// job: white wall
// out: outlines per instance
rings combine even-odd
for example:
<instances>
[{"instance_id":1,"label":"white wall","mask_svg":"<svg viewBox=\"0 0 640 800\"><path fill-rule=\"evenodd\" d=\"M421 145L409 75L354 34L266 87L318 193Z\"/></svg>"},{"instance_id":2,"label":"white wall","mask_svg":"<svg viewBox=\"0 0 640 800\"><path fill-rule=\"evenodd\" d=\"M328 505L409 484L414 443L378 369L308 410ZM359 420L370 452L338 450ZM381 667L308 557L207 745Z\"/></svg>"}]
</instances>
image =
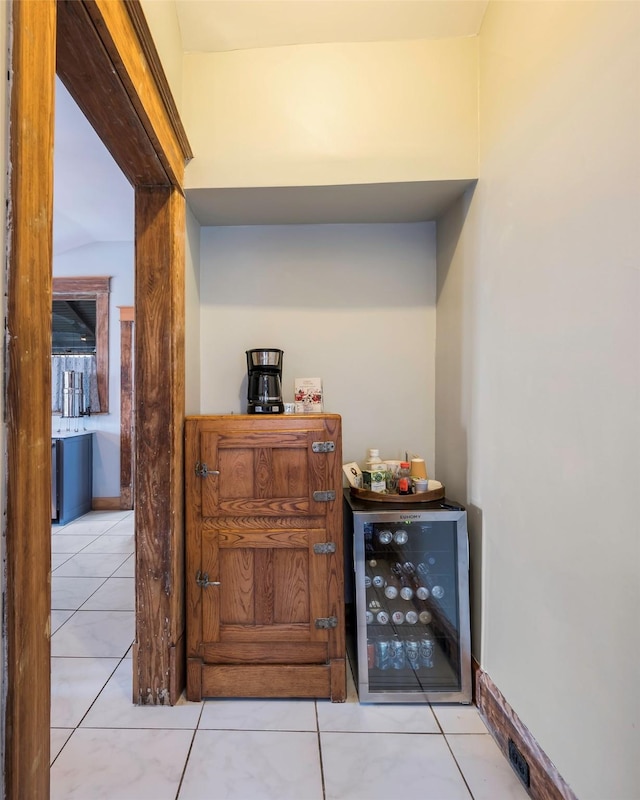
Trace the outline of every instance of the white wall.
<instances>
[{"instance_id":1,"label":"white wall","mask_svg":"<svg viewBox=\"0 0 640 800\"><path fill-rule=\"evenodd\" d=\"M444 483L463 487L473 515L474 575L482 601L482 641L475 617L475 651L485 669L581 800L637 799L640 782L640 691L637 672L640 659L640 543L637 501L640 472L640 310L638 274L640 201L640 5L636 3L490 3L480 35L480 180L466 212L462 202L438 225L439 257L437 455Z\"/></svg>"},{"instance_id":2,"label":"white wall","mask_svg":"<svg viewBox=\"0 0 640 800\"><path fill-rule=\"evenodd\" d=\"M179 25L176 11L175 0L141 0L142 9L161 61L174 100L179 111L181 106L181 100L183 61L183 51Z\"/></svg>"},{"instance_id":3,"label":"white wall","mask_svg":"<svg viewBox=\"0 0 640 800\"><path fill-rule=\"evenodd\" d=\"M475 178L477 174L477 40L471 37L453 40L303 45L218 53L186 53L184 59L181 115L195 156L185 172L186 188L298 185L315 185Z\"/></svg>"},{"instance_id":4,"label":"white wall","mask_svg":"<svg viewBox=\"0 0 640 800\"><path fill-rule=\"evenodd\" d=\"M85 420L86 429L95 431L93 446L93 497L120 497L120 326L118 306L134 306L134 242L108 243L104 242L77 248L54 257L53 272L55 277L76 276L111 276L109 304L109 412L91 417ZM54 435L61 423L61 418L55 414L52 418L52 431ZM133 218L133 190L131 214Z\"/></svg>"},{"instance_id":5,"label":"white wall","mask_svg":"<svg viewBox=\"0 0 640 800\"><path fill-rule=\"evenodd\" d=\"M203 228L201 246L201 349L202 413L246 413L246 349L276 346L284 351L283 387L284 401L292 402L295 377L322 377L325 394L325 411L343 415L343 460L363 461L368 447L379 447L383 456L396 459L407 450L422 454L433 467L434 461L435 256L435 224L339 225Z\"/></svg>"},{"instance_id":6,"label":"white wall","mask_svg":"<svg viewBox=\"0 0 640 800\"><path fill-rule=\"evenodd\" d=\"M185 406L186 414L198 414L200 410L201 377L200 356L201 352L200 341L200 224L187 206L186 213L185 265Z\"/></svg>"}]
</instances>

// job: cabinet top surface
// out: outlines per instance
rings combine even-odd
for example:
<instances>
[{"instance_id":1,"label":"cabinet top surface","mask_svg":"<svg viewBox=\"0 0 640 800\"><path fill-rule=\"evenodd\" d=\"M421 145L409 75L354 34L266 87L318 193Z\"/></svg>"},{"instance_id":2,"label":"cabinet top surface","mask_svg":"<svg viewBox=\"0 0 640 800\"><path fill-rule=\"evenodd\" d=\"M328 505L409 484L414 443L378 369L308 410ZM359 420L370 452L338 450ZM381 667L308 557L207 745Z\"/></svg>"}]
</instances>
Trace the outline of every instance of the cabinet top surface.
<instances>
[{"instance_id":1,"label":"cabinet top surface","mask_svg":"<svg viewBox=\"0 0 640 800\"><path fill-rule=\"evenodd\" d=\"M186 417L186 421L207 422L223 421L254 422L260 421L266 424L285 421L289 422L306 421L317 419L341 419L340 414L326 413L311 413L307 414L237 414L215 415L190 415Z\"/></svg>"}]
</instances>

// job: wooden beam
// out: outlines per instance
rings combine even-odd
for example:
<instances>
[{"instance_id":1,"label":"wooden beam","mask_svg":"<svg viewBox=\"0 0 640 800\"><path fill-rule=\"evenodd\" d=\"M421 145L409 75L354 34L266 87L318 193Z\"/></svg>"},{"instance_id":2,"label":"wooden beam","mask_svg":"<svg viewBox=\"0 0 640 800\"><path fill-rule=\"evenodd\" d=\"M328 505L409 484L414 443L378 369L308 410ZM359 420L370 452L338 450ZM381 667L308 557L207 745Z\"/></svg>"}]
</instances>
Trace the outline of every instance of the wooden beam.
<instances>
[{"instance_id":1,"label":"wooden beam","mask_svg":"<svg viewBox=\"0 0 640 800\"><path fill-rule=\"evenodd\" d=\"M7 286L6 387L7 474L6 479L6 570L5 603L6 634L5 795L8 799L49 797L50 653L51 419L51 361L53 146L56 5L53 0L34 2L15 1L12 6L12 76L10 106L10 152L9 189L11 203Z\"/></svg>"},{"instance_id":2,"label":"wooden beam","mask_svg":"<svg viewBox=\"0 0 640 800\"><path fill-rule=\"evenodd\" d=\"M170 180L162 163L147 135L145 128L138 116L133 102L124 88L121 77L113 67L110 54L105 47L84 2L77 0L58 0L58 28L57 67L58 75L121 169L132 185L145 184L168 184Z\"/></svg>"},{"instance_id":3,"label":"wooden beam","mask_svg":"<svg viewBox=\"0 0 640 800\"><path fill-rule=\"evenodd\" d=\"M101 41L134 107L136 116L144 128L147 139L153 147L172 186L182 187L183 182L185 161L191 157L191 153L182 149L176 136L170 113L165 104L162 94L153 78L153 72L146 55L147 47L141 42L127 6L134 3L110 0L83 0L88 12L91 16ZM150 37L145 44L154 46Z\"/></svg>"},{"instance_id":4,"label":"wooden beam","mask_svg":"<svg viewBox=\"0 0 640 800\"><path fill-rule=\"evenodd\" d=\"M153 45L153 39L139 0L126 3L126 10L130 17L138 39L142 46L144 54L155 83L162 98L165 109L175 137L187 163L194 157L189 143L163 68L156 49Z\"/></svg>"},{"instance_id":5,"label":"wooden beam","mask_svg":"<svg viewBox=\"0 0 640 800\"><path fill-rule=\"evenodd\" d=\"M179 192L170 188L147 187L136 189L136 305L135 370L136 468L135 480L136 568L138 586L134 675L134 702L145 704L175 704L183 687L170 676L177 663L176 654L181 651L184 627L184 534L183 459L184 387L184 270L185 200Z\"/></svg>"}]
</instances>

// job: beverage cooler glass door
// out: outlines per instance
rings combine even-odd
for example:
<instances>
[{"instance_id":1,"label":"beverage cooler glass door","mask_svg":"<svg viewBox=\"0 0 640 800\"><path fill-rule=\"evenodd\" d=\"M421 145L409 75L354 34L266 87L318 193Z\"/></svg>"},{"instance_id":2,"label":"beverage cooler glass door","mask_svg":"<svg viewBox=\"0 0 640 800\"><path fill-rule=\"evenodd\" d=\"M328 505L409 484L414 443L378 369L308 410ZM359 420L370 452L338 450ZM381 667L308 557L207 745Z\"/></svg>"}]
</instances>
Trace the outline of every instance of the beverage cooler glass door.
<instances>
[{"instance_id":1,"label":"beverage cooler glass door","mask_svg":"<svg viewBox=\"0 0 640 800\"><path fill-rule=\"evenodd\" d=\"M354 545L359 697L362 702L471 702L471 683L468 572L468 542L465 510L445 508L425 511L354 512Z\"/></svg>"}]
</instances>

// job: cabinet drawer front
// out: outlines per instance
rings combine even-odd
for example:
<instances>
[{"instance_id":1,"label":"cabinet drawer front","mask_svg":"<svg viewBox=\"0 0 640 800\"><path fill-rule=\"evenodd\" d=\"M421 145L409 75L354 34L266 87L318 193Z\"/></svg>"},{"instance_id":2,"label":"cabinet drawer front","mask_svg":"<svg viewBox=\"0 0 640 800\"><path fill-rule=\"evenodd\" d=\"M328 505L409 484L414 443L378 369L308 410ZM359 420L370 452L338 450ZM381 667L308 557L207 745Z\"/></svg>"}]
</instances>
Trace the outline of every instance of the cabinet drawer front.
<instances>
[{"instance_id":1,"label":"cabinet drawer front","mask_svg":"<svg viewBox=\"0 0 640 800\"><path fill-rule=\"evenodd\" d=\"M202 667L202 695L212 697L330 697L332 672L330 665L266 665L262 666L252 665L206 665Z\"/></svg>"},{"instance_id":2,"label":"cabinet drawer front","mask_svg":"<svg viewBox=\"0 0 640 800\"><path fill-rule=\"evenodd\" d=\"M268 645L234 641L206 645L202 647L202 658L205 663L236 664L268 663L277 664L302 664L327 663L327 647L325 643L302 643L289 641L282 642L270 642Z\"/></svg>"}]
</instances>

